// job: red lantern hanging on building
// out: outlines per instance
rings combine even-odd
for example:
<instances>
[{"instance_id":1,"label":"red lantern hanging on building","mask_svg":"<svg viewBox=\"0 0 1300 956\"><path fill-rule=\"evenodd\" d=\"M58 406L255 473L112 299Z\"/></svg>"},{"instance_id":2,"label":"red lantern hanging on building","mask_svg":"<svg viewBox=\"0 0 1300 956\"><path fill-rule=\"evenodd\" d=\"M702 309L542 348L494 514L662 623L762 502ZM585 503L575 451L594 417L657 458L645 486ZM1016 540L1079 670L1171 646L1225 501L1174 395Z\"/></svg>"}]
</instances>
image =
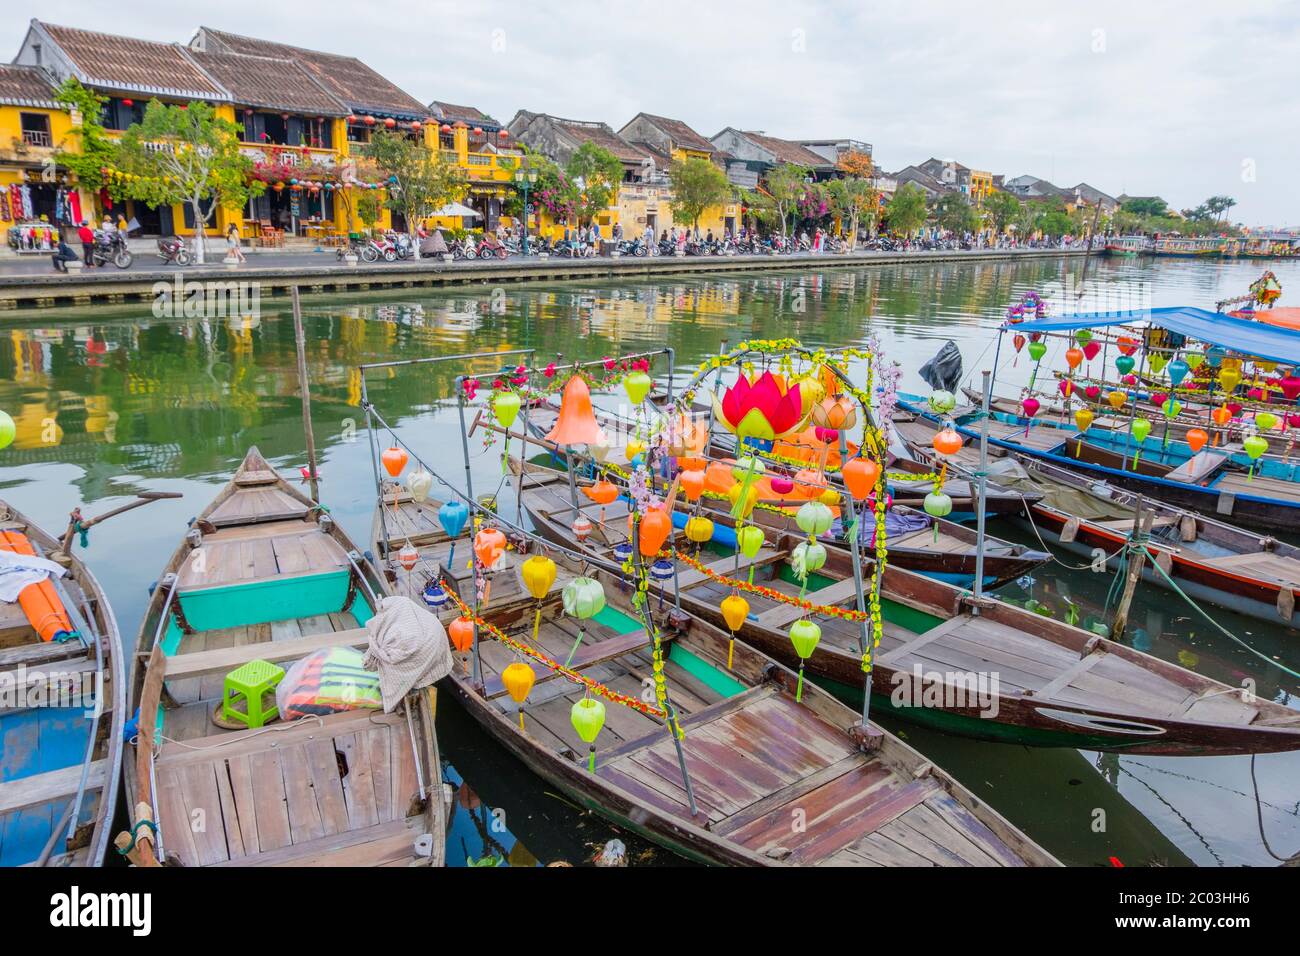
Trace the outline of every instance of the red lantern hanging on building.
<instances>
[{"instance_id":1,"label":"red lantern hanging on building","mask_svg":"<svg viewBox=\"0 0 1300 956\"><path fill-rule=\"evenodd\" d=\"M356 114L349 114L346 119L349 124L354 124L358 122L359 118Z\"/></svg>"},{"instance_id":2,"label":"red lantern hanging on building","mask_svg":"<svg viewBox=\"0 0 1300 956\"><path fill-rule=\"evenodd\" d=\"M395 118L389 117L384 120L384 126L388 129L393 129L397 125Z\"/></svg>"},{"instance_id":3,"label":"red lantern hanging on building","mask_svg":"<svg viewBox=\"0 0 1300 956\"><path fill-rule=\"evenodd\" d=\"M373 126L376 122L376 117L367 115L364 119L364 124L367 126Z\"/></svg>"},{"instance_id":4,"label":"red lantern hanging on building","mask_svg":"<svg viewBox=\"0 0 1300 956\"><path fill-rule=\"evenodd\" d=\"M134 100L127 98L122 99L122 105L128 108L132 108L134 105Z\"/></svg>"},{"instance_id":5,"label":"red lantern hanging on building","mask_svg":"<svg viewBox=\"0 0 1300 956\"><path fill-rule=\"evenodd\" d=\"M443 133L451 133L452 129L451 125L445 123L440 126L440 131Z\"/></svg>"},{"instance_id":6,"label":"red lantern hanging on building","mask_svg":"<svg viewBox=\"0 0 1300 956\"><path fill-rule=\"evenodd\" d=\"M504 129L500 129L497 134L500 139L505 139L509 137L509 132Z\"/></svg>"}]
</instances>

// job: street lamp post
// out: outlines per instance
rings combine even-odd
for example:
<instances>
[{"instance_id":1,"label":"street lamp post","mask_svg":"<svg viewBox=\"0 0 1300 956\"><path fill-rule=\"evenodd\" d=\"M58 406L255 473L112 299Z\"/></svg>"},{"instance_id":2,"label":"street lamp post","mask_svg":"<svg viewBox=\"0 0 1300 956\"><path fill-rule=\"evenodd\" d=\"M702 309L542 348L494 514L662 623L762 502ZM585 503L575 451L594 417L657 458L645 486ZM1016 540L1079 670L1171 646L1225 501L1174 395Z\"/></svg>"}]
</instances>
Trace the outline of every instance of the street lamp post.
<instances>
[{"instance_id":1,"label":"street lamp post","mask_svg":"<svg viewBox=\"0 0 1300 956\"><path fill-rule=\"evenodd\" d=\"M530 189L537 179L536 169L521 167L514 173L514 180L523 189L523 253L526 257L529 253L529 207L528 198Z\"/></svg>"}]
</instances>

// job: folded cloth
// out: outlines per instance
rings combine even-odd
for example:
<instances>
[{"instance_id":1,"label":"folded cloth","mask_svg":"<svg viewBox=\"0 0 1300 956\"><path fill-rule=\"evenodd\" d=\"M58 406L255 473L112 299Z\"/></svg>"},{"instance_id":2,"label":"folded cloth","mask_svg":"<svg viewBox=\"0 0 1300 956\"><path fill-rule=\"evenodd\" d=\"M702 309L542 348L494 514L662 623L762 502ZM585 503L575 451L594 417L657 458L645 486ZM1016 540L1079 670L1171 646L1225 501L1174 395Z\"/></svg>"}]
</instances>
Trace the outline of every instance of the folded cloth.
<instances>
[{"instance_id":1,"label":"folded cloth","mask_svg":"<svg viewBox=\"0 0 1300 956\"><path fill-rule=\"evenodd\" d=\"M20 594L27 586L44 581L52 575L57 579L65 575L65 569L56 563L36 556L20 554L0 548L0 600L10 603L16 602Z\"/></svg>"},{"instance_id":2,"label":"folded cloth","mask_svg":"<svg viewBox=\"0 0 1300 956\"><path fill-rule=\"evenodd\" d=\"M365 623L370 641L363 661L366 668L378 672L385 713L391 712L410 690L432 684L450 673L453 667L453 659L446 631L436 615L405 596L383 597L376 614Z\"/></svg>"}]
</instances>

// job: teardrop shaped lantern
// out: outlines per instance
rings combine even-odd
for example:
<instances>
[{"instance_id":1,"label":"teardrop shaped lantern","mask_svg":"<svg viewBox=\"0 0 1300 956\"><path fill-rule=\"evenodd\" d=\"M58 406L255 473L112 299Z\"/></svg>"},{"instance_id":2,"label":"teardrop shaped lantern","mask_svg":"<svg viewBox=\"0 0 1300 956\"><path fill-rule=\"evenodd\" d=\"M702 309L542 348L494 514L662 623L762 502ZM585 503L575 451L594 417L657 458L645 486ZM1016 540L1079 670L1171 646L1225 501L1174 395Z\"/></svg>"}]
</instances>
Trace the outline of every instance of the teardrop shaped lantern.
<instances>
[{"instance_id":1,"label":"teardrop shaped lantern","mask_svg":"<svg viewBox=\"0 0 1300 956\"><path fill-rule=\"evenodd\" d=\"M736 634L744 624L749 612L749 602L736 592L721 601L720 609L726 624L731 633L729 644L727 667L729 671L732 667Z\"/></svg>"},{"instance_id":2,"label":"teardrop shaped lantern","mask_svg":"<svg viewBox=\"0 0 1300 956\"><path fill-rule=\"evenodd\" d=\"M510 697L518 704L518 711L520 730L524 731L523 705L535 683L536 674L532 667L525 663L517 661L506 666L501 673L501 680Z\"/></svg>"},{"instance_id":3,"label":"teardrop shaped lantern","mask_svg":"<svg viewBox=\"0 0 1300 956\"><path fill-rule=\"evenodd\" d=\"M394 445L383 452L381 456L381 461L385 469L393 478L397 478L406 466L409 459L407 452L399 446Z\"/></svg>"},{"instance_id":4,"label":"teardrop shaped lantern","mask_svg":"<svg viewBox=\"0 0 1300 956\"><path fill-rule=\"evenodd\" d=\"M414 501L421 504L427 501L433 482L433 476L426 470L420 467L407 478L407 489Z\"/></svg>"},{"instance_id":5,"label":"teardrop shaped lantern","mask_svg":"<svg viewBox=\"0 0 1300 956\"><path fill-rule=\"evenodd\" d=\"M604 704L595 698L585 697L574 703L571 712L571 723L579 737L589 746L588 772L594 772L596 747L594 743L604 725L606 712Z\"/></svg>"},{"instance_id":6,"label":"teardrop shaped lantern","mask_svg":"<svg viewBox=\"0 0 1300 956\"><path fill-rule=\"evenodd\" d=\"M819 501L810 501L803 504L796 513L796 522L799 528L813 538L828 531L833 521L833 514L828 506Z\"/></svg>"},{"instance_id":7,"label":"teardrop shaped lantern","mask_svg":"<svg viewBox=\"0 0 1300 956\"><path fill-rule=\"evenodd\" d=\"M660 550L668 539L672 529L671 519L665 510L661 508L652 508L643 515L640 522L639 537L639 549L642 556L651 557L657 555Z\"/></svg>"},{"instance_id":8,"label":"teardrop shaped lantern","mask_svg":"<svg viewBox=\"0 0 1300 956\"><path fill-rule=\"evenodd\" d=\"M504 534L498 529L491 527L484 527L474 536L474 550L480 564L485 570L493 570L505 550L507 542Z\"/></svg>"},{"instance_id":9,"label":"teardrop shaped lantern","mask_svg":"<svg viewBox=\"0 0 1300 956\"><path fill-rule=\"evenodd\" d=\"M542 610L542 602L555 582L557 574L557 567L554 560L544 555L533 555L520 564L520 577L526 589L537 601L533 634L533 641L537 640Z\"/></svg>"},{"instance_id":10,"label":"teardrop shaped lantern","mask_svg":"<svg viewBox=\"0 0 1300 956\"><path fill-rule=\"evenodd\" d=\"M629 373L624 379L623 384L630 401L635 405L641 405L653 387L653 381L646 372L637 370Z\"/></svg>"},{"instance_id":11,"label":"teardrop shaped lantern","mask_svg":"<svg viewBox=\"0 0 1300 956\"><path fill-rule=\"evenodd\" d=\"M876 485L880 475L880 466L874 461L868 458L858 457L847 461L841 469L841 476L852 497L858 500L864 499Z\"/></svg>"},{"instance_id":12,"label":"teardrop shaped lantern","mask_svg":"<svg viewBox=\"0 0 1300 956\"><path fill-rule=\"evenodd\" d=\"M580 645L585 634L585 621L600 613L606 607L606 600L602 584L596 579L579 576L566 583L561 593L562 604L565 613L577 619L579 623L579 632L564 666L568 666Z\"/></svg>"},{"instance_id":13,"label":"teardrop shaped lantern","mask_svg":"<svg viewBox=\"0 0 1300 956\"><path fill-rule=\"evenodd\" d=\"M594 413L589 386L581 375L575 374L567 381L562 394L560 411L555 424L545 439L556 444L565 446L600 443L605 440Z\"/></svg>"},{"instance_id":14,"label":"teardrop shaped lantern","mask_svg":"<svg viewBox=\"0 0 1300 956\"><path fill-rule=\"evenodd\" d=\"M397 559L400 565L408 572L412 570L419 561L419 551L408 541L399 551L397 555Z\"/></svg>"},{"instance_id":15,"label":"teardrop shaped lantern","mask_svg":"<svg viewBox=\"0 0 1300 956\"><path fill-rule=\"evenodd\" d=\"M813 653L821 638L821 627L814 622L806 618L794 622L790 628L789 635L796 652L800 659L799 676L796 697L797 702L801 702L803 681L804 663Z\"/></svg>"}]
</instances>

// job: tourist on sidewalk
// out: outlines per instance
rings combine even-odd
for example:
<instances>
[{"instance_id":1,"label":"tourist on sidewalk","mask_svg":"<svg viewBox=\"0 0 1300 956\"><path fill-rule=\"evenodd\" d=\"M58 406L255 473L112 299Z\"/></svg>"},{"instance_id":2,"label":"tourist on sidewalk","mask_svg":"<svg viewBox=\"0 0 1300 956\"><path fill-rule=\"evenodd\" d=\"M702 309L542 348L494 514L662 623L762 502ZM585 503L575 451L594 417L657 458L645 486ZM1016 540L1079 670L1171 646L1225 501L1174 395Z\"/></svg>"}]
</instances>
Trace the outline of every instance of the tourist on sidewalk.
<instances>
[{"instance_id":1,"label":"tourist on sidewalk","mask_svg":"<svg viewBox=\"0 0 1300 956\"><path fill-rule=\"evenodd\" d=\"M237 225L233 222L229 225L226 237L228 250L227 255L227 259L233 259L241 263L246 263L246 257L242 250L240 233Z\"/></svg>"},{"instance_id":2,"label":"tourist on sidewalk","mask_svg":"<svg viewBox=\"0 0 1300 956\"><path fill-rule=\"evenodd\" d=\"M94 255L95 237L93 229L91 229L87 220L82 220L78 232L78 237L82 245L85 268L94 268Z\"/></svg>"}]
</instances>

